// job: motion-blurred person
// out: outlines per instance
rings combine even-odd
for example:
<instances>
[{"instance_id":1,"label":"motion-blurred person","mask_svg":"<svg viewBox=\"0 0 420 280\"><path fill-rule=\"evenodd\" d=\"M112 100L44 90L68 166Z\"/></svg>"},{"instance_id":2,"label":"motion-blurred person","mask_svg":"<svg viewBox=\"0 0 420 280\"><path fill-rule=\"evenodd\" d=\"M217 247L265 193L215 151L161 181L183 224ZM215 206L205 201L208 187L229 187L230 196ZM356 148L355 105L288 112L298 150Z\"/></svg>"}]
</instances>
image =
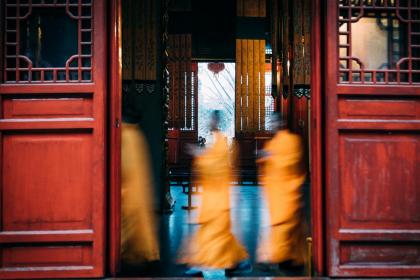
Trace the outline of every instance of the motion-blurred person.
<instances>
[{"instance_id":1,"label":"motion-blurred person","mask_svg":"<svg viewBox=\"0 0 420 280\"><path fill-rule=\"evenodd\" d=\"M258 161L261 165L261 184L264 190L270 216L270 225L267 238L263 241L258 250L258 261L263 263L274 264L279 264L279 268L298 273L303 273L302 269L305 262L305 245L304 241L305 233L305 225L302 213L303 203L302 191L301 187L305 180L306 174L303 161L303 148L300 137L285 128L285 123L279 114L275 113L271 119L273 130L277 132L274 137L266 144Z\"/></svg>"},{"instance_id":2,"label":"motion-blurred person","mask_svg":"<svg viewBox=\"0 0 420 280\"><path fill-rule=\"evenodd\" d=\"M198 218L198 222L200 226L198 230L181 253L180 262L188 264L191 268L185 273L188 275L202 275L202 271L206 269L236 269L243 272L251 270L251 264L247 261L248 255L245 249L234 236L231 231L230 208L230 201L229 188L232 181L232 176L229 147L227 139L218 129L220 119L220 115L219 111L214 111L211 118L210 127L214 140L208 149L191 149L191 153L195 155L194 168L198 175L195 184L202 186L202 201Z\"/></svg>"},{"instance_id":3,"label":"motion-blurred person","mask_svg":"<svg viewBox=\"0 0 420 280\"><path fill-rule=\"evenodd\" d=\"M140 114L127 101L126 97L123 101L123 118L121 140L121 248L121 252L123 261L128 264L133 265L159 260L159 250L153 202L153 184L151 175L148 146L145 138L138 125L140 118Z\"/></svg>"}]
</instances>

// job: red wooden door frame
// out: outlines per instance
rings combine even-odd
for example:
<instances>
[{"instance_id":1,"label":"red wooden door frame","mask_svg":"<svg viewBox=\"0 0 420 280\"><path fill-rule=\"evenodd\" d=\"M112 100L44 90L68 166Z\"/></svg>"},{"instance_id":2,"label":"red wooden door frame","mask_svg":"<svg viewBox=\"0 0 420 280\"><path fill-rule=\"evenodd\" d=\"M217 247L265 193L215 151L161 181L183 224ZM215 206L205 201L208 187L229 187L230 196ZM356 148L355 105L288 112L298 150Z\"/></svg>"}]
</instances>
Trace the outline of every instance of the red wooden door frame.
<instances>
[{"instance_id":1,"label":"red wooden door frame","mask_svg":"<svg viewBox=\"0 0 420 280\"><path fill-rule=\"evenodd\" d=\"M119 271L120 261L120 218L121 208L120 204L121 198L120 180L121 152L121 130L120 128L121 118L122 77L122 46L121 11L121 0L113 0L108 2L109 14L110 21L108 26L110 35L109 40L110 60L109 67L109 90L110 94L109 119L109 167L108 177L109 183L109 223L108 228L109 232L108 236L109 244L108 260L109 272L112 276L116 276Z\"/></svg>"},{"instance_id":2,"label":"red wooden door frame","mask_svg":"<svg viewBox=\"0 0 420 280\"><path fill-rule=\"evenodd\" d=\"M322 61L321 57L322 43L322 6L323 2L320 0L311 0L311 15L311 103L310 122L311 168L311 217L312 221L311 228L313 244L313 257L314 271L319 275L324 275L325 272L324 267L325 254L324 241L324 204L323 171L323 117L322 80Z\"/></svg>"},{"instance_id":3,"label":"red wooden door frame","mask_svg":"<svg viewBox=\"0 0 420 280\"><path fill-rule=\"evenodd\" d=\"M109 232L108 237L109 243L108 250L109 272L113 277L118 273L120 262L120 171L120 132L119 125L121 118L121 88L122 82L121 78L122 68L121 45L121 0L116 0L109 3L110 14L109 29L110 62L109 77L109 111L109 179ZM323 2L319 0L312 1L311 57L311 156L312 171L311 186L311 202L313 246L313 253L314 269L319 276L325 274L324 225L323 152L323 121L322 83L321 66L323 61L321 60L322 38L321 33L322 29L321 12Z\"/></svg>"}]
</instances>

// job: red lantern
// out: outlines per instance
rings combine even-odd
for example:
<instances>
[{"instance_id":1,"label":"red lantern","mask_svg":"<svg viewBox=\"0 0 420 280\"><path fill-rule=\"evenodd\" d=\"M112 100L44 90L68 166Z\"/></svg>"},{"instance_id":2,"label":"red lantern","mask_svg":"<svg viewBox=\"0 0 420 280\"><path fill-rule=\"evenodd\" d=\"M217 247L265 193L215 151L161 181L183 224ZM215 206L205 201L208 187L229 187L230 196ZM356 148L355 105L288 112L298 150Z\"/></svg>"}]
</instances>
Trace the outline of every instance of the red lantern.
<instances>
[{"instance_id":1,"label":"red lantern","mask_svg":"<svg viewBox=\"0 0 420 280\"><path fill-rule=\"evenodd\" d=\"M217 63L211 62L213 63L208 63L208 69L211 71L215 74L217 74L225 69L225 67L224 63Z\"/></svg>"}]
</instances>

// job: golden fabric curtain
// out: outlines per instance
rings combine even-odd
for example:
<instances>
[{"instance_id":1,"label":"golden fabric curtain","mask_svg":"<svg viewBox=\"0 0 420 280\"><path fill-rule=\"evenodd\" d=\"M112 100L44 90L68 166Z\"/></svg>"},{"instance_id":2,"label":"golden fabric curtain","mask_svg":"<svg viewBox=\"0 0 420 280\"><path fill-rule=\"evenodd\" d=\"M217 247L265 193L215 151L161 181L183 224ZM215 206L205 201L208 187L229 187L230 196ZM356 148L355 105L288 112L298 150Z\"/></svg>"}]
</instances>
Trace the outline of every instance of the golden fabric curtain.
<instances>
[{"instance_id":1,"label":"golden fabric curtain","mask_svg":"<svg viewBox=\"0 0 420 280\"><path fill-rule=\"evenodd\" d=\"M282 57L283 56L282 67L284 71L282 82L283 86L286 86L287 95L292 94L292 91L295 86L300 87L304 86L309 87L310 83L310 33L311 3L309 0L290 0L281 2L282 7L281 24Z\"/></svg>"},{"instance_id":2,"label":"golden fabric curtain","mask_svg":"<svg viewBox=\"0 0 420 280\"><path fill-rule=\"evenodd\" d=\"M293 42L293 61L293 85L305 85L309 87L310 83L310 29L311 7L311 2L308 0L293 0L293 31L294 35Z\"/></svg>"},{"instance_id":3,"label":"golden fabric curtain","mask_svg":"<svg viewBox=\"0 0 420 280\"><path fill-rule=\"evenodd\" d=\"M265 40L236 39L236 79L235 108L236 132L253 132L265 129Z\"/></svg>"},{"instance_id":4,"label":"golden fabric curtain","mask_svg":"<svg viewBox=\"0 0 420 280\"><path fill-rule=\"evenodd\" d=\"M169 89L170 93L169 106L169 127L187 130L192 130L196 129L196 99L198 84L197 73L197 69L193 68L191 59L192 55L191 40L191 34L175 34L173 35L169 35L168 46L169 44L169 61L168 65L169 73Z\"/></svg>"},{"instance_id":5,"label":"golden fabric curtain","mask_svg":"<svg viewBox=\"0 0 420 280\"><path fill-rule=\"evenodd\" d=\"M155 0L122 0L122 32L124 37L124 41L122 45L122 55L123 59L122 70L122 76L123 80L156 80L156 76L157 68L156 64L157 60L156 53L157 48L156 35L156 5Z\"/></svg>"},{"instance_id":6,"label":"golden fabric curtain","mask_svg":"<svg viewBox=\"0 0 420 280\"><path fill-rule=\"evenodd\" d=\"M242 17L265 17L266 15L266 0L237 0L237 16Z\"/></svg>"}]
</instances>

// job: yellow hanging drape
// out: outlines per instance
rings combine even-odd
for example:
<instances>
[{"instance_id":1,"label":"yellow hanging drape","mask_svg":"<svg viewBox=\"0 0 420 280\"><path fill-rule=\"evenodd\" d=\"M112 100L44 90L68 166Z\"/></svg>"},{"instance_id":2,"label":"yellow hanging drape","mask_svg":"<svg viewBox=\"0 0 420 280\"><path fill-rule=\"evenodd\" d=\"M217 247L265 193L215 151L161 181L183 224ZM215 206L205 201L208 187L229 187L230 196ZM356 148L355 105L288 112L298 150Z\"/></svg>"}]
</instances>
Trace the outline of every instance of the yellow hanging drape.
<instances>
[{"instance_id":1,"label":"yellow hanging drape","mask_svg":"<svg viewBox=\"0 0 420 280\"><path fill-rule=\"evenodd\" d=\"M122 55L123 59L122 70L122 76L123 80L156 80L156 55L157 57L156 48L156 21L155 14L157 7L154 0L124 0L122 3L123 22L122 20L122 31L124 39L122 46Z\"/></svg>"},{"instance_id":2,"label":"yellow hanging drape","mask_svg":"<svg viewBox=\"0 0 420 280\"><path fill-rule=\"evenodd\" d=\"M235 100L236 122L236 132L253 132L263 130L265 129L265 40L236 39L236 96Z\"/></svg>"},{"instance_id":3,"label":"yellow hanging drape","mask_svg":"<svg viewBox=\"0 0 420 280\"><path fill-rule=\"evenodd\" d=\"M266 0L238 0L236 1L237 9L237 16L244 17L265 17L266 15Z\"/></svg>"},{"instance_id":4,"label":"yellow hanging drape","mask_svg":"<svg viewBox=\"0 0 420 280\"><path fill-rule=\"evenodd\" d=\"M169 42L169 89L170 93L169 106L169 127L190 130L195 129L194 120L194 113L193 102L195 90L195 85L197 84L195 71L192 68L192 43L191 34L173 34L169 36L168 44Z\"/></svg>"}]
</instances>

